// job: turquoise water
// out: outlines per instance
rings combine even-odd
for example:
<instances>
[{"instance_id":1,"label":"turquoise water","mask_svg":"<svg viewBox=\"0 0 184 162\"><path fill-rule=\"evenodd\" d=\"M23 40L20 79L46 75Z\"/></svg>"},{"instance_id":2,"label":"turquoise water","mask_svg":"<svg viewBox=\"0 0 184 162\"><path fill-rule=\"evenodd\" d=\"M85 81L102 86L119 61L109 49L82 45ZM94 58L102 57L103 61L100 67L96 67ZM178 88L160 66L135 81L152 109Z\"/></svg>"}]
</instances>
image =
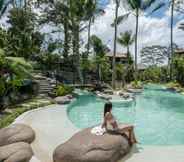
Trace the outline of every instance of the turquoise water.
<instances>
[{"instance_id":1,"label":"turquoise water","mask_svg":"<svg viewBox=\"0 0 184 162\"><path fill-rule=\"evenodd\" d=\"M124 103L113 103L113 113L117 120L120 122L130 123L135 124L135 131L139 141L145 145L179 145L184 144L184 96L165 90L163 87L155 85L145 86L143 93L136 96L136 101L132 102ZM96 125L101 123L103 118L103 108L105 101L102 100L89 93L84 93L86 94L80 95L78 99L69 105L68 110L68 115L70 119L76 126L80 128L84 128Z\"/></svg>"}]
</instances>

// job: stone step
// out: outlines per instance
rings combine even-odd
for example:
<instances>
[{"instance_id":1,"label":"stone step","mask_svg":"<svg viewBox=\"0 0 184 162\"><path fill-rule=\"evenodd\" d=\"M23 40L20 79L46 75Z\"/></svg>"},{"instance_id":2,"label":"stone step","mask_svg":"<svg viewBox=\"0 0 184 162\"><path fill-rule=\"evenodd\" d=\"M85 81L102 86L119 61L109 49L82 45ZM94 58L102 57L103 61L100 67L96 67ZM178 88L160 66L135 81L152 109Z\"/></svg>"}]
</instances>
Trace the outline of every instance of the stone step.
<instances>
[{"instance_id":1,"label":"stone step","mask_svg":"<svg viewBox=\"0 0 184 162\"><path fill-rule=\"evenodd\" d=\"M51 91L39 91L39 94L47 94Z\"/></svg>"},{"instance_id":2,"label":"stone step","mask_svg":"<svg viewBox=\"0 0 184 162\"><path fill-rule=\"evenodd\" d=\"M40 85L40 87L45 88L52 88L52 86L48 85Z\"/></svg>"},{"instance_id":3,"label":"stone step","mask_svg":"<svg viewBox=\"0 0 184 162\"><path fill-rule=\"evenodd\" d=\"M39 91L52 91L54 89L39 89Z\"/></svg>"}]
</instances>

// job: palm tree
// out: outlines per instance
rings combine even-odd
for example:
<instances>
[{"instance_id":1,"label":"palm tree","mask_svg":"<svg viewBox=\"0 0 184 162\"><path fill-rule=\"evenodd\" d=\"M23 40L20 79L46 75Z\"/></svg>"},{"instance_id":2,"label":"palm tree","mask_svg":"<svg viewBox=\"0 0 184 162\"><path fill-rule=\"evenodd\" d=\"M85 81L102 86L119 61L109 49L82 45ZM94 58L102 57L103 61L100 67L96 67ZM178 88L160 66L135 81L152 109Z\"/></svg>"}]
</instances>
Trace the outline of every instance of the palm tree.
<instances>
[{"instance_id":1,"label":"palm tree","mask_svg":"<svg viewBox=\"0 0 184 162\"><path fill-rule=\"evenodd\" d=\"M113 71L112 76L112 85L113 89L115 89L115 85L116 73L116 68L115 70L116 66L116 57L117 43L117 35L118 29L117 31L118 23L118 13L120 5L120 0L115 0L116 5L115 14L114 30L114 43L113 58L112 67Z\"/></svg>"},{"instance_id":2,"label":"palm tree","mask_svg":"<svg viewBox=\"0 0 184 162\"><path fill-rule=\"evenodd\" d=\"M132 31L127 31L124 33L120 33L120 36L117 40L119 44L127 48L127 60L130 60L130 50L129 49L130 45L132 45L135 39L134 35L133 37L132 35Z\"/></svg>"},{"instance_id":3,"label":"palm tree","mask_svg":"<svg viewBox=\"0 0 184 162\"><path fill-rule=\"evenodd\" d=\"M90 38L90 44L93 48L95 56L94 54L94 58L95 62L96 67L95 67L97 75L97 78L100 82L102 79L102 75L103 69L102 71L103 67L104 69L108 69L105 67L109 67L107 65L108 63L107 58L105 56L106 51L107 47L105 46L100 38L95 35L92 35ZM108 70L103 70L105 71L106 71Z\"/></svg>"},{"instance_id":4,"label":"palm tree","mask_svg":"<svg viewBox=\"0 0 184 162\"><path fill-rule=\"evenodd\" d=\"M170 32L171 36L170 39L171 37L171 49L169 59L169 63L168 63L170 71L170 79L172 79L172 61L173 59L172 58L174 53L173 42L173 32L174 18L174 10L175 0L172 0L171 3L171 27L170 25L171 34Z\"/></svg>"},{"instance_id":5,"label":"palm tree","mask_svg":"<svg viewBox=\"0 0 184 162\"><path fill-rule=\"evenodd\" d=\"M86 7L85 5L86 11L86 18L88 21L88 25L87 29L88 31L88 35L87 50L87 56L89 55L90 45L91 30L91 26L94 21L95 17L95 16L97 13L97 4L96 0L87 0Z\"/></svg>"},{"instance_id":6,"label":"palm tree","mask_svg":"<svg viewBox=\"0 0 184 162\"><path fill-rule=\"evenodd\" d=\"M119 9L120 5L120 2L124 2L120 0L115 0L116 7L115 8L115 18L114 23L110 26L114 27L114 46L113 55L112 70L112 86L115 90L115 86L116 70L116 58L117 44L117 40L118 26L121 22L125 20L129 15L129 13L124 14L120 16L118 14Z\"/></svg>"},{"instance_id":7,"label":"palm tree","mask_svg":"<svg viewBox=\"0 0 184 162\"><path fill-rule=\"evenodd\" d=\"M156 2L156 0L126 0L126 2L132 11L133 10L135 12L136 20L136 25L135 40L135 66L134 64L135 68L136 74L137 72L137 63L138 47L138 37L139 25L139 21L140 11L144 11L149 8L152 4ZM157 5L156 8L152 11L155 11L159 9L161 6L162 8L161 2L158 7Z\"/></svg>"}]
</instances>

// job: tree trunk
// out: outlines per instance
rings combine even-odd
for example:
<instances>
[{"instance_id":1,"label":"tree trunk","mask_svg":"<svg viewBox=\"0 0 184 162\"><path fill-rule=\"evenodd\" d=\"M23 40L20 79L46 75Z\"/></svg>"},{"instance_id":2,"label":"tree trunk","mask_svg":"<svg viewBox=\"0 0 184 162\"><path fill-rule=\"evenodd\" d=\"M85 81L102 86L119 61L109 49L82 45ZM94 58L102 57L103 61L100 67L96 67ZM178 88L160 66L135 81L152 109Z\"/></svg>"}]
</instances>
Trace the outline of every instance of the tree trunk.
<instances>
[{"instance_id":1,"label":"tree trunk","mask_svg":"<svg viewBox=\"0 0 184 162\"><path fill-rule=\"evenodd\" d=\"M68 24L67 20L68 22L67 17L64 21L64 44L63 55L65 59L68 57L69 49L69 43L70 39L69 36L70 38L69 33L69 28Z\"/></svg>"},{"instance_id":2,"label":"tree trunk","mask_svg":"<svg viewBox=\"0 0 184 162\"><path fill-rule=\"evenodd\" d=\"M84 83L82 73L80 66L80 59L79 44L79 24L75 23L73 23L73 51L74 63L76 70L77 73L80 80L80 83L84 84L82 83Z\"/></svg>"},{"instance_id":3,"label":"tree trunk","mask_svg":"<svg viewBox=\"0 0 184 162\"><path fill-rule=\"evenodd\" d=\"M115 19L115 26L114 31L115 29L114 34L114 48L113 55L112 70L113 68L112 77L112 86L114 90L116 87L115 83L116 77L116 73L115 69L116 63L116 57L117 43L117 31L118 33L117 26L118 13L119 5L119 0L116 0L116 4Z\"/></svg>"},{"instance_id":4,"label":"tree trunk","mask_svg":"<svg viewBox=\"0 0 184 162\"><path fill-rule=\"evenodd\" d=\"M88 26L88 37L87 50L87 56L89 56L90 46L90 40L91 32L91 28L92 18L90 18Z\"/></svg>"},{"instance_id":5,"label":"tree trunk","mask_svg":"<svg viewBox=\"0 0 184 162\"><path fill-rule=\"evenodd\" d=\"M137 79L137 69L138 71L137 62L138 48L138 33L139 27L138 29L139 25L139 9L136 9L136 26L135 41L135 79Z\"/></svg>"},{"instance_id":6,"label":"tree trunk","mask_svg":"<svg viewBox=\"0 0 184 162\"><path fill-rule=\"evenodd\" d=\"M130 63L130 55L129 48L129 44L127 47L127 59L129 65Z\"/></svg>"},{"instance_id":7,"label":"tree trunk","mask_svg":"<svg viewBox=\"0 0 184 162\"><path fill-rule=\"evenodd\" d=\"M174 6L175 0L172 0L171 7L171 28L170 26L171 30L171 49L169 59L169 65L170 75L169 73L170 77L170 80L172 80L172 69L173 71L172 67L172 63L174 51L173 46L173 30L174 16Z\"/></svg>"}]
</instances>

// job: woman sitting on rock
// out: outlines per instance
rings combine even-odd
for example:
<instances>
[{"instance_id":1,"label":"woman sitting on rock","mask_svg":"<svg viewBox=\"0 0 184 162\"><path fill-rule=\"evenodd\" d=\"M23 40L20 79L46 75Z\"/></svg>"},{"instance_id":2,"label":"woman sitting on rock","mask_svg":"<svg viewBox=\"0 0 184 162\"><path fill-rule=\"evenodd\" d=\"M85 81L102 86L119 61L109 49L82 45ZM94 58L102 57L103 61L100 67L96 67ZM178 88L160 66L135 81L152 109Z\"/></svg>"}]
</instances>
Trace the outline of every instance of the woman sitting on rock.
<instances>
[{"instance_id":1,"label":"woman sitting on rock","mask_svg":"<svg viewBox=\"0 0 184 162\"><path fill-rule=\"evenodd\" d=\"M112 111L112 104L113 103L109 102L105 104L104 109L104 121L102 125L102 128L105 128L107 132L111 132L120 134L124 135L125 134L128 136L130 144L133 145L131 144L137 143L137 142L134 131L134 126L132 125L126 124L122 124L118 125L117 122L114 117L111 111Z\"/></svg>"}]
</instances>

